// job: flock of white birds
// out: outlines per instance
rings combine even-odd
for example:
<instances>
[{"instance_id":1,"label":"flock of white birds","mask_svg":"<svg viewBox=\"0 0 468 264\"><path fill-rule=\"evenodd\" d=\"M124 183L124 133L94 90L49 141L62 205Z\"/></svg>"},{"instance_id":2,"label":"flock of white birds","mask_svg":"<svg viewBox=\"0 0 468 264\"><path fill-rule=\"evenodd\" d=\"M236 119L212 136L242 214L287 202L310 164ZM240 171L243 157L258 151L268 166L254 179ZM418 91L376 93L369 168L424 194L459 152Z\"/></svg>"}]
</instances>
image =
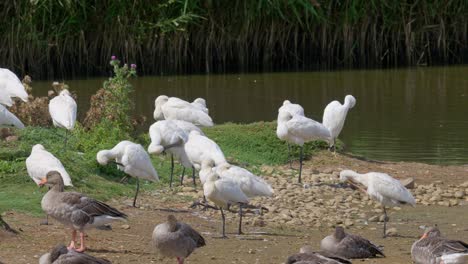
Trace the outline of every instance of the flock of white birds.
<instances>
[{"instance_id":1,"label":"flock of white birds","mask_svg":"<svg viewBox=\"0 0 468 264\"><path fill-rule=\"evenodd\" d=\"M111 149L98 151L96 158L98 163L104 166L110 163L114 164L127 175L138 179L133 203L135 207L139 189L139 180L159 181L158 173L151 162L150 155L157 155L167 153L171 155L171 168L170 183L172 187L175 158L186 169L191 169L195 186L195 172L199 170L199 178L203 188L205 206L209 200L220 209L222 220L222 237L226 237L225 232L225 219L224 210L229 209L231 205L239 205L240 219L238 232L241 233L242 207L248 204L250 198L258 196L272 196L275 192L268 183L248 170L228 163L219 145L204 134L200 127L208 127L213 125L205 100L199 97L191 103L178 98L161 95L155 99L154 119L158 120L149 128L151 143L147 150L139 144L124 140ZM322 124L305 116L303 107L286 100L278 110L277 136L288 143L288 151L291 143L300 146L300 156L298 182L302 181L303 145L307 142L319 139L327 141L332 149L344 125L347 113L356 103L356 98L347 94L343 105L337 101L329 102L324 111ZM346 169L339 174L341 181L363 186L357 188L366 193L373 199L381 203L386 217L386 208L404 204L415 205L415 200L411 194L399 181L384 173L371 172L366 174L360 174ZM63 188L55 186L73 186L72 179L58 158L46 150L44 146L38 144L33 146L30 156L25 160L28 173L36 184L49 186L49 192L63 192ZM16 75L7 69L0 69L0 125L14 126L20 129L25 127L21 121L5 107L13 105L15 97L27 102L28 96L21 82ZM63 90L49 102L49 112L55 126L72 131L76 121L77 105L68 90ZM64 222L65 217L70 223L76 220L71 216L86 211L77 204L84 201L73 201L69 198L60 202L42 201L42 205L47 214ZM176 231L178 223L172 217L164 228L160 227L156 233ZM73 230L71 246L67 249L73 250L76 231L80 232L84 244L83 226L79 227L75 224L66 225ZM175 249L168 255L176 257L180 264L191 252L181 253ZM106 216L106 211L116 214L115 209L111 208L107 210L102 210L101 216ZM60 174L62 183L57 183L52 174ZM126 218L125 214L121 213L121 217L112 217L108 214L109 219L117 219ZM106 205L94 200L90 200L100 206ZM59 216L53 214L57 211L62 211ZM385 216L384 233L385 238L386 220ZM84 250L83 244L80 251ZM62 212L68 210L67 214Z\"/></svg>"}]
</instances>

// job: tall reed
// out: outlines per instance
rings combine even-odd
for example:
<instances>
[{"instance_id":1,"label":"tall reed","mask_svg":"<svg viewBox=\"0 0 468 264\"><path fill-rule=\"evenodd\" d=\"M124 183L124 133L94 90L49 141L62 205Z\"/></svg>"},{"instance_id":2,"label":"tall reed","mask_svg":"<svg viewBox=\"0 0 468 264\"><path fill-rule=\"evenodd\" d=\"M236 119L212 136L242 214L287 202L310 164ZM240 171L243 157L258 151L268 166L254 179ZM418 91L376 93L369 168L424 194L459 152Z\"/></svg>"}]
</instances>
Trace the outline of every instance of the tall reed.
<instances>
[{"instance_id":1,"label":"tall reed","mask_svg":"<svg viewBox=\"0 0 468 264\"><path fill-rule=\"evenodd\" d=\"M170 0L11 0L0 2L0 66L11 68L18 72L31 74L35 78L44 78L106 73L107 60L114 53L126 61L134 61L140 66L139 71L144 74L278 70L295 70L346 67L380 67L448 63L466 63L468 59L467 35L468 31L468 0L423 0L409 1L375 0Z\"/></svg>"}]
</instances>

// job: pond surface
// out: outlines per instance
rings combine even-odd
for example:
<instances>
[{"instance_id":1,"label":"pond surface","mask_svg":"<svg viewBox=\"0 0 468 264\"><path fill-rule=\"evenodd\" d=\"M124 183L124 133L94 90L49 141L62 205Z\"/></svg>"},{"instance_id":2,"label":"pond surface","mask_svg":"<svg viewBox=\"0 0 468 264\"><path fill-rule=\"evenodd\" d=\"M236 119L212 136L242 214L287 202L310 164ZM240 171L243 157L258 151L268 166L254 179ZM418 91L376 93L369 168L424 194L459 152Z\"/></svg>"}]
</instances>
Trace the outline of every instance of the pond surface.
<instances>
[{"instance_id":1,"label":"pond surface","mask_svg":"<svg viewBox=\"0 0 468 264\"><path fill-rule=\"evenodd\" d=\"M234 122L245 123L263 120L275 120L278 108L286 98L302 105L305 109L307 116L321 122L323 110L327 104L333 100L343 101L346 94L353 94L357 100L356 106L350 110L343 130L339 138L345 143L348 151L373 159L399 161L414 161L445 164L468 164L468 66L453 66L449 67L429 67L404 69L321 72L267 73L251 74L168 76L154 76L140 77L132 81L136 89L135 98L137 113L145 115L151 123L154 106L154 99L161 94L192 100L198 97L206 98L214 123ZM104 78L66 81L78 94L79 115L82 119L89 105L89 98L101 85ZM33 83L36 95L45 95L50 88L51 81L38 81Z\"/></svg>"}]
</instances>

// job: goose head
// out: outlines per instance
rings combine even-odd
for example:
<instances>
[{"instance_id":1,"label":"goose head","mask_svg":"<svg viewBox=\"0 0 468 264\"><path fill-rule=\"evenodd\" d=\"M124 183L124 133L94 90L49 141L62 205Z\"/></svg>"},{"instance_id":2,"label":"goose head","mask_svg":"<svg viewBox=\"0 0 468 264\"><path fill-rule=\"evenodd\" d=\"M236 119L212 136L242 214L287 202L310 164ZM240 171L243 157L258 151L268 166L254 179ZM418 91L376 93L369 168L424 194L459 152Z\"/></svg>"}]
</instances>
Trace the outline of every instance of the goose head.
<instances>
[{"instance_id":1,"label":"goose head","mask_svg":"<svg viewBox=\"0 0 468 264\"><path fill-rule=\"evenodd\" d=\"M39 186L47 186L51 188L57 187L59 190L63 191L64 185L63 179L61 175L58 171L49 171L46 176L47 177L42 178L39 184Z\"/></svg>"}]
</instances>

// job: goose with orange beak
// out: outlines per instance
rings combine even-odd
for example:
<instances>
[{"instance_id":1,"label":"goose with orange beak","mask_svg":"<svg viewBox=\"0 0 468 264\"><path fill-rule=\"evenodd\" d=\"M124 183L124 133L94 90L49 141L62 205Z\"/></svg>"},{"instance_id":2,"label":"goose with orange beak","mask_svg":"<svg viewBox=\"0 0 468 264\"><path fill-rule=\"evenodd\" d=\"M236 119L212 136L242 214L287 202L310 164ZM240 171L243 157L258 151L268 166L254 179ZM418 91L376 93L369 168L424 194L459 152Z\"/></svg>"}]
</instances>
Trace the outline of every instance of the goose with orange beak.
<instances>
[{"instance_id":1,"label":"goose with orange beak","mask_svg":"<svg viewBox=\"0 0 468 264\"><path fill-rule=\"evenodd\" d=\"M84 231L89 228L101 226L117 220L126 220L127 215L112 207L104 203L76 192L64 192L64 185L63 180L59 172L55 171L50 171L39 183L40 186L46 186L50 187L49 191L45 194L41 202L41 206L44 212L71 229L72 229L72 239L68 248L80 252L85 251L85 235ZM80 232L80 248L75 249L75 243L77 232Z\"/></svg>"}]
</instances>

